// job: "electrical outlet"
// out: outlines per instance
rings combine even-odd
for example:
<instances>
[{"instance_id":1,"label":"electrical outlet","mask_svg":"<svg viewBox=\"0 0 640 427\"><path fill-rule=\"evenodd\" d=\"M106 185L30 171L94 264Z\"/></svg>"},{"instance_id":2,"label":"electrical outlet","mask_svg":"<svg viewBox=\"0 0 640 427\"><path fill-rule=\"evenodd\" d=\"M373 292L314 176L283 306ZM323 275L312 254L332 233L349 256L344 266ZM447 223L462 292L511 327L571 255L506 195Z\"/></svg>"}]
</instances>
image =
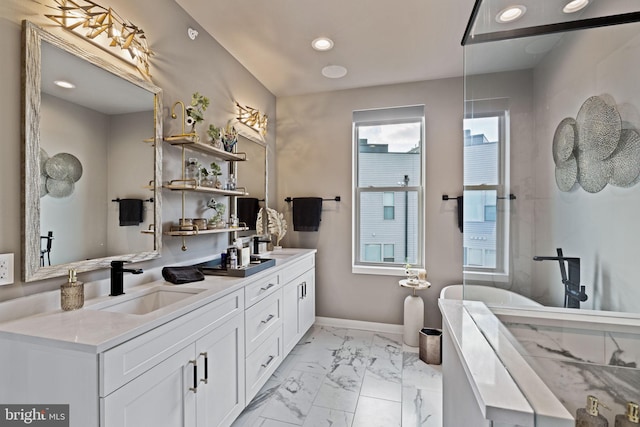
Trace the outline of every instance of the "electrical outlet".
<instances>
[{"instance_id":1,"label":"electrical outlet","mask_svg":"<svg viewBox=\"0 0 640 427\"><path fill-rule=\"evenodd\" d=\"M13 284L14 280L14 256L13 252L8 254L0 254L0 285L8 285Z\"/></svg>"}]
</instances>

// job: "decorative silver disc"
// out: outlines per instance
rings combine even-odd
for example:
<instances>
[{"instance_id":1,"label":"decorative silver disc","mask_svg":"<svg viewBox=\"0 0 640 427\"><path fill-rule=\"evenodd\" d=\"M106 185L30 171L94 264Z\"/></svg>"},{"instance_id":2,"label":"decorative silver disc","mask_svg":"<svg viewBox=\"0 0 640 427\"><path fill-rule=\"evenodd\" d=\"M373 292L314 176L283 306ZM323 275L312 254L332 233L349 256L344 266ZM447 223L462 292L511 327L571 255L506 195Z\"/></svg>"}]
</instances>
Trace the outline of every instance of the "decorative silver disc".
<instances>
[{"instance_id":1,"label":"decorative silver disc","mask_svg":"<svg viewBox=\"0 0 640 427\"><path fill-rule=\"evenodd\" d=\"M600 160L604 160L612 154L616 147L620 138L621 128L621 117L616 107L608 104L599 96L592 96L583 103L578 113L576 120L577 136L577 144L579 149L584 152L589 152L589 156L593 159Z\"/></svg>"},{"instance_id":2,"label":"decorative silver disc","mask_svg":"<svg viewBox=\"0 0 640 427\"><path fill-rule=\"evenodd\" d=\"M83 171L81 163L76 157L68 153L59 153L48 159L45 164L45 169L48 176L53 179L58 180L65 180L69 179L73 182L77 182L82 175Z\"/></svg>"},{"instance_id":3,"label":"decorative silver disc","mask_svg":"<svg viewBox=\"0 0 640 427\"><path fill-rule=\"evenodd\" d=\"M579 183L585 191L592 193L596 193L602 190L607 184L613 173L612 165L609 161L600 160L597 156L590 152L581 152L577 159L578 172L577 177Z\"/></svg>"},{"instance_id":4,"label":"decorative silver disc","mask_svg":"<svg viewBox=\"0 0 640 427\"><path fill-rule=\"evenodd\" d=\"M571 157L566 161L557 163L555 169L555 175L556 183L559 189L564 192L568 192L572 189L575 184L577 180L577 174L578 170L577 163L575 157Z\"/></svg>"},{"instance_id":5,"label":"decorative silver disc","mask_svg":"<svg viewBox=\"0 0 640 427\"><path fill-rule=\"evenodd\" d=\"M556 164L567 161L572 156L576 143L576 120L572 118L566 118L561 121L556 129L553 140L552 152L554 160Z\"/></svg>"},{"instance_id":6,"label":"decorative silver disc","mask_svg":"<svg viewBox=\"0 0 640 427\"><path fill-rule=\"evenodd\" d=\"M620 140L616 149L607 162L611 163L612 171L612 175L609 180L610 184L620 187L628 187L634 184L640 173L640 135L636 129L622 129Z\"/></svg>"},{"instance_id":7,"label":"decorative silver disc","mask_svg":"<svg viewBox=\"0 0 640 427\"><path fill-rule=\"evenodd\" d=\"M62 198L70 196L74 190L74 182L70 180L57 180L52 178L48 178L46 184L47 190L49 195L55 198Z\"/></svg>"}]
</instances>

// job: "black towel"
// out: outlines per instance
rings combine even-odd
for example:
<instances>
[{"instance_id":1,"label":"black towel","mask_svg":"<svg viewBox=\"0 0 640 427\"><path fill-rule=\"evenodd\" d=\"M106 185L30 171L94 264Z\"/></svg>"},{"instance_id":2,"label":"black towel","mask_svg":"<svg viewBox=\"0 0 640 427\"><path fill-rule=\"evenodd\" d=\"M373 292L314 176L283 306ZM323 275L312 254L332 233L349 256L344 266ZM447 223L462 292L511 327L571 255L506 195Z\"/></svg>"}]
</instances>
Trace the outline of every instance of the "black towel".
<instances>
[{"instance_id":1,"label":"black towel","mask_svg":"<svg viewBox=\"0 0 640 427\"><path fill-rule=\"evenodd\" d=\"M259 210L259 200L256 198L237 198L237 215L240 222L244 222L250 230L255 230L256 226L257 218Z\"/></svg>"},{"instance_id":2,"label":"black towel","mask_svg":"<svg viewBox=\"0 0 640 427\"><path fill-rule=\"evenodd\" d=\"M322 198L316 197L303 197L301 198L293 198L293 219L294 231L318 231L321 219L322 203Z\"/></svg>"},{"instance_id":3,"label":"black towel","mask_svg":"<svg viewBox=\"0 0 640 427\"><path fill-rule=\"evenodd\" d=\"M120 226L136 226L143 222L143 200L139 199L119 199L119 216Z\"/></svg>"}]
</instances>

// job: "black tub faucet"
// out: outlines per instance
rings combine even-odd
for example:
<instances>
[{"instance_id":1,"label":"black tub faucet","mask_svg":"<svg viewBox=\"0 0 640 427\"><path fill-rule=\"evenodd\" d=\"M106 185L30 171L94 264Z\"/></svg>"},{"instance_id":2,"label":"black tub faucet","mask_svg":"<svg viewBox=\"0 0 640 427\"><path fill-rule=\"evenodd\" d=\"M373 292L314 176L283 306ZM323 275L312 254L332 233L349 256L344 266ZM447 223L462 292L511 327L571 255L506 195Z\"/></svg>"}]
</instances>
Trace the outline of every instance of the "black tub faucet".
<instances>
[{"instance_id":1,"label":"black tub faucet","mask_svg":"<svg viewBox=\"0 0 640 427\"><path fill-rule=\"evenodd\" d=\"M139 274L143 273L143 269L126 269L122 267L125 265L123 264L130 261L111 261L111 277L110 296L116 296L124 294L123 285L123 273L128 272L134 274Z\"/></svg>"},{"instance_id":2,"label":"black tub faucet","mask_svg":"<svg viewBox=\"0 0 640 427\"><path fill-rule=\"evenodd\" d=\"M554 257L536 256L532 257L534 261L541 261L550 260L559 262L562 282L565 290L564 308L580 308L580 303L586 301L588 297L585 292L585 286L580 286L580 258L572 257L564 257L563 254L562 248L556 248L558 256ZM569 271L568 279L565 266L565 262L567 263Z\"/></svg>"}]
</instances>

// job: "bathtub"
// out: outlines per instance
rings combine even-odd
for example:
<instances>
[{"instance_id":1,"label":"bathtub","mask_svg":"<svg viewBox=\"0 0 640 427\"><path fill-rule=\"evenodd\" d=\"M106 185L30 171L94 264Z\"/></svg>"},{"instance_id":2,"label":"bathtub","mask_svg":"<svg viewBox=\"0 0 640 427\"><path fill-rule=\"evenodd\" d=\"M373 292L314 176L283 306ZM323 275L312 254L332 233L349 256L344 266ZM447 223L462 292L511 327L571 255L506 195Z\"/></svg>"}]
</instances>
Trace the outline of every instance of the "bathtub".
<instances>
[{"instance_id":1,"label":"bathtub","mask_svg":"<svg viewBox=\"0 0 640 427\"><path fill-rule=\"evenodd\" d=\"M474 285L465 285L459 284L457 285L450 285L443 288L440 294L440 298L445 299L463 299L463 287L464 289L464 300L470 300L481 301L488 305L523 306L543 306L534 301L519 294L506 290L490 286Z\"/></svg>"}]
</instances>

